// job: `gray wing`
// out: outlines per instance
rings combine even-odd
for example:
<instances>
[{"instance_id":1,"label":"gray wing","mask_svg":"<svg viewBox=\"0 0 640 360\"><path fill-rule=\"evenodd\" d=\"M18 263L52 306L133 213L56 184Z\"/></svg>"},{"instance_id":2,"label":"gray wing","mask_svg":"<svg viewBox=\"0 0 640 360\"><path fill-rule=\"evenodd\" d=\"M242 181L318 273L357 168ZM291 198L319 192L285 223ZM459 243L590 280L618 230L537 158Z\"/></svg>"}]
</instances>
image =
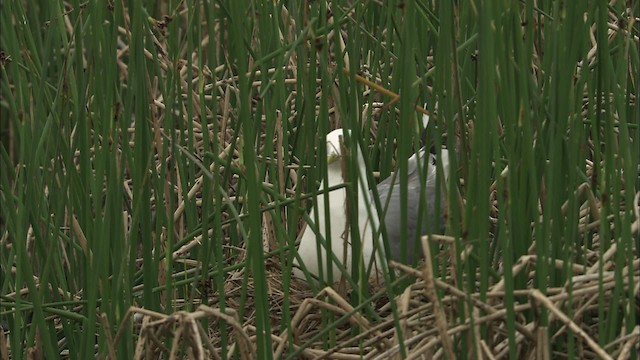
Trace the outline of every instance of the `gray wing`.
<instances>
[{"instance_id":1,"label":"gray wing","mask_svg":"<svg viewBox=\"0 0 640 360\"><path fill-rule=\"evenodd\" d=\"M377 187L382 208L380 218L384 218L391 254L391 259L411 264L415 261L416 253L420 259L423 253L421 247L416 245L417 236L426 235L428 230L431 233L440 233L444 231L445 217L445 197L443 192L436 189L435 167L435 156L429 153L429 166L425 184L425 190L421 197L422 182L419 175L417 158L414 154L408 161L408 196L406 204L407 210L407 217L406 224L402 224L401 213L402 203L400 193L400 182L399 175L394 174L380 183ZM439 192L441 208L437 219L436 198ZM402 239L402 226L407 228L407 239ZM406 243L406 259L402 253L402 242ZM424 203L422 210L423 215L420 219L420 202ZM426 156L421 148L420 153ZM419 161L424 161L422 155Z\"/></svg>"}]
</instances>

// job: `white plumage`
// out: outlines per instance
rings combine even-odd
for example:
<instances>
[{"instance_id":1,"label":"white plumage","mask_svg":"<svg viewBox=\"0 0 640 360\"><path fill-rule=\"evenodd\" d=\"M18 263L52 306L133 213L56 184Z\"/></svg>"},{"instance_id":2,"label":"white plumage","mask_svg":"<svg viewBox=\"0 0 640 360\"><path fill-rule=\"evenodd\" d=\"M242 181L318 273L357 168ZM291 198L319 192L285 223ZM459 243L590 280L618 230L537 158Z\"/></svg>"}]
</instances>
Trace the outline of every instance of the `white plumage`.
<instances>
[{"instance_id":1,"label":"white plumage","mask_svg":"<svg viewBox=\"0 0 640 360\"><path fill-rule=\"evenodd\" d=\"M378 192L383 209L387 208L384 217L392 260L414 262L416 231L420 231L420 235L427 233L438 233L444 231L445 198L444 193L436 188L436 157L422 149L408 160L408 198L405 204L407 208L407 223L406 256L401 253L402 247L400 209L401 205L399 176L391 176L377 185ZM329 191L327 204L324 194L319 194L316 199L318 214L317 228L323 238L331 242L331 248L337 259L344 264L346 271L350 274L352 268L351 239L347 226L346 201L346 188ZM374 229L379 229L379 216L369 190L362 153L357 144L355 140L350 148L352 156L358 156L358 225L362 250L362 264L367 268L374 257L374 248L376 258L374 270L381 264L379 256L383 256L381 237L374 242ZM327 251L310 225L303 232L298 250L301 259L310 273L328 283L336 283L343 274L332 260L332 277L328 279L327 258ZM329 133L326 138L328 162L328 185L320 184L319 191L346 183L342 175L342 157L340 139L344 133L341 128ZM418 169L427 153L429 157L429 165L427 169L425 189L420 197L422 186ZM442 163L445 174L448 174L448 152L442 149ZM422 222L417 218L421 200L426 202L426 210ZM440 217L436 218L435 198L439 192L441 196ZM298 267L298 262L294 260L294 276L305 279L304 273ZM327 237L325 212L329 208L331 232ZM308 216L315 222L315 214L313 209ZM345 237L348 241L345 254ZM322 264L322 275L320 269L319 258ZM380 246L373 246L376 241Z\"/></svg>"}]
</instances>

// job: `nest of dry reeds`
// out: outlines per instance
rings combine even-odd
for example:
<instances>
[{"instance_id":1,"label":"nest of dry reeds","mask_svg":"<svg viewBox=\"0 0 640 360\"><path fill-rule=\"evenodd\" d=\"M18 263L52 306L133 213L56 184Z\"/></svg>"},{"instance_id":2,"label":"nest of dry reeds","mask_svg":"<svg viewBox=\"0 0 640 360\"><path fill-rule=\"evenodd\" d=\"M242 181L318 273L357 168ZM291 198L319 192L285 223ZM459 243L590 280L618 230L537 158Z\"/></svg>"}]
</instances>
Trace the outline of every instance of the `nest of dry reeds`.
<instances>
[{"instance_id":1,"label":"nest of dry reeds","mask_svg":"<svg viewBox=\"0 0 640 360\"><path fill-rule=\"evenodd\" d=\"M599 257L599 245L597 233L590 249L585 249L585 264L571 264L571 287L548 288L545 294L532 287L510 293L515 299L513 308L505 308L505 278L493 283L484 294L468 292L458 287L454 275L436 279L431 270L433 260L425 246L426 263L416 269L397 263L390 263L399 276L409 280L410 284L401 295L389 300L383 294L370 303L377 317L368 316L364 310L355 308L345 295L328 286L314 296L306 283L293 279L288 296L290 330L278 331L283 320L282 270L277 262L271 261L267 267L272 326L273 351L276 359L286 352L298 351L301 358L354 359L386 359L404 356L409 359L455 358L453 346L460 346L462 337L475 340L464 343L470 352L489 359L505 358L509 353L509 342L515 340L518 358L529 359L545 358L545 353L561 359L567 355L550 348L556 339L574 337L579 352L573 355L583 359L626 359L639 344L640 326L636 324L632 332L620 331L623 336L604 346L597 341L598 324L600 317L598 303L609 303L616 294L614 272L617 265L614 261L615 246ZM243 359L256 359L256 328L253 322L251 288L247 292L244 312L246 320L241 323L237 317L244 269L229 275L225 288L226 311L203 305L193 312L178 312L171 315L158 314L133 307L129 313L137 315L139 330L138 355L160 349L174 355L186 347L188 353L196 358L220 358L221 347L226 346L230 355L236 353ZM536 252L534 247L513 265L513 276L524 274L532 285L535 276ZM624 287L633 287L636 297L640 284L628 284L629 272L637 279L640 275L640 259L636 256L632 264L625 264L624 273ZM593 229L594 222L587 223L588 208L599 203L591 197L583 205L586 213L581 220L582 235ZM423 239L424 243L437 242L454 251L455 241L451 237L434 235ZM316 336L328 326L327 318L333 318L335 335L331 344L327 344L325 338ZM219 322L227 323L227 344L220 344ZM636 195L635 204L636 220L632 225L636 235L638 230L638 211L640 198ZM514 318L515 336L510 340L509 315ZM544 311L549 314L549 322L543 325L537 315ZM563 270L565 265L560 259L549 265ZM386 291L383 286L372 286L372 293ZM204 318L209 320L207 330L200 324ZM174 347L166 348L167 338L172 339ZM640 310L640 297L636 298L636 311ZM396 304L395 317L391 307L391 300ZM455 275L455 264L451 264L450 273Z\"/></svg>"}]
</instances>

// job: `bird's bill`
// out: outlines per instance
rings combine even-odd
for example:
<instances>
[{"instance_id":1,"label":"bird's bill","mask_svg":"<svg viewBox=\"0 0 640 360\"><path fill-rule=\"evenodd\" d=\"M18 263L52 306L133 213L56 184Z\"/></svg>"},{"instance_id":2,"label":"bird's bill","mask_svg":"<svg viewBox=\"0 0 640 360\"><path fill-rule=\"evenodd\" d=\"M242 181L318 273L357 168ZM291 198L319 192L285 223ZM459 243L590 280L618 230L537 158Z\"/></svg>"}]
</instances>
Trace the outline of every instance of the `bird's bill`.
<instances>
[{"instance_id":1,"label":"bird's bill","mask_svg":"<svg viewBox=\"0 0 640 360\"><path fill-rule=\"evenodd\" d=\"M339 160L341 156L335 153L331 153L327 155L327 164L331 164Z\"/></svg>"}]
</instances>

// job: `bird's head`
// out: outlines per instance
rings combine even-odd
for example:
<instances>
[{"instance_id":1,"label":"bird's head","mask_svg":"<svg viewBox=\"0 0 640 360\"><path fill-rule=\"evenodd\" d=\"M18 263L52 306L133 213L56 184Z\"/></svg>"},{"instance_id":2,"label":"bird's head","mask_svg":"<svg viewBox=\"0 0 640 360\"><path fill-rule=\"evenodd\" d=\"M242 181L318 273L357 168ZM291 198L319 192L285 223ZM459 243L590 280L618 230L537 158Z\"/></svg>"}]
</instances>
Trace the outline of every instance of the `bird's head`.
<instances>
[{"instance_id":1,"label":"bird's head","mask_svg":"<svg viewBox=\"0 0 640 360\"><path fill-rule=\"evenodd\" d=\"M327 154L328 163L331 164L337 161L342 157L342 145L344 141L343 133L344 135L343 129L337 129L332 131L326 136Z\"/></svg>"}]
</instances>

